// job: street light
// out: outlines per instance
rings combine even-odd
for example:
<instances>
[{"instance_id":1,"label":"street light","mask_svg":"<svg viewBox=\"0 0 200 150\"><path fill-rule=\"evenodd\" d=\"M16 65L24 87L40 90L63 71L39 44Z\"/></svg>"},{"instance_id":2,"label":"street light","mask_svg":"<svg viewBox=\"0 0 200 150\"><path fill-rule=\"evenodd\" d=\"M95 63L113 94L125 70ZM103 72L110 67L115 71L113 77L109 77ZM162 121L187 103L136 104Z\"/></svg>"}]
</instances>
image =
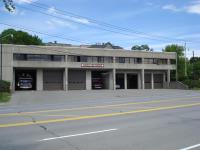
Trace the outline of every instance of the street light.
<instances>
[{"instance_id":1,"label":"street light","mask_svg":"<svg viewBox=\"0 0 200 150\"><path fill-rule=\"evenodd\" d=\"M2 75L3 77L2 70L3 64L2 66L3 60L2 62L3 56L2 57L3 53L2 48L3 50L2 43L2 39L6 37L11 36L11 38L13 38L13 34L8 34L4 36L0 36L1 52L0 51L1 55L1 62L0 75L0 80L2 80Z\"/></svg>"}]
</instances>

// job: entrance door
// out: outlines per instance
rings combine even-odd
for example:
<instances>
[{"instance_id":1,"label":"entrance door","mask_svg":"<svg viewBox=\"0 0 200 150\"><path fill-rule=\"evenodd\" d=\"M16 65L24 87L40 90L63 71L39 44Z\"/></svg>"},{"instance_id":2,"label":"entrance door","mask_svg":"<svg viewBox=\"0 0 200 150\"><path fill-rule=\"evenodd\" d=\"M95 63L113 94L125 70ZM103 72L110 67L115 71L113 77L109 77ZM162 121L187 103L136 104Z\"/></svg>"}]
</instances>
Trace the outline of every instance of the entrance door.
<instances>
[{"instance_id":1,"label":"entrance door","mask_svg":"<svg viewBox=\"0 0 200 150\"><path fill-rule=\"evenodd\" d=\"M138 75L136 74L127 74L127 89L138 89Z\"/></svg>"},{"instance_id":2,"label":"entrance door","mask_svg":"<svg viewBox=\"0 0 200 150\"><path fill-rule=\"evenodd\" d=\"M117 74L116 75L116 89L124 89L125 85L124 84L124 74L123 73L119 74L121 73Z\"/></svg>"}]
</instances>

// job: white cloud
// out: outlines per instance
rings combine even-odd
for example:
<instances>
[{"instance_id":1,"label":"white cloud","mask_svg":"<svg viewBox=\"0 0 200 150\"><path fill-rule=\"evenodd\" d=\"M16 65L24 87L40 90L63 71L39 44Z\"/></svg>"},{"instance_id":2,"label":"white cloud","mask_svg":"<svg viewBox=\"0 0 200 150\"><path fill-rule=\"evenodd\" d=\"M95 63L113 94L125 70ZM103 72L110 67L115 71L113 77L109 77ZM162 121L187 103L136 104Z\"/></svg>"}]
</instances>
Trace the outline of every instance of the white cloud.
<instances>
[{"instance_id":1,"label":"white cloud","mask_svg":"<svg viewBox=\"0 0 200 150\"><path fill-rule=\"evenodd\" d=\"M14 2L18 4L28 3L32 3L38 0L14 0Z\"/></svg>"},{"instance_id":2,"label":"white cloud","mask_svg":"<svg viewBox=\"0 0 200 150\"><path fill-rule=\"evenodd\" d=\"M58 28L58 26L61 27L66 27L72 29L77 29L77 27L73 24L69 22L60 20L61 19L52 19L45 22L49 25L48 27L52 29L54 28Z\"/></svg>"},{"instance_id":3,"label":"white cloud","mask_svg":"<svg viewBox=\"0 0 200 150\"><path fill-rule=\"evenodd\" d=\"M185 7L185 11L189 13L200 14L200 0L196 0L198 1L194 1L191 5Z\"/></svg>"},{"instance_id":4,"label":"white cloud","mask_svg":"<svg viewBox=\"0 0 200 150\"><path fill-rule=\"evenodd\" d=\"M49 7L47 11L49 14L56 14L56 11L55 7Z\"/></svg>"},{"instance_id":5,"label":"white cloud","mask_svg":"<svg viewBox=\"0 0 200 150\"><path fill-rule=\"evenodd\" d=\"M165 10L170 10L176 12L180 11L182 10L176 7L176 6L172 4L167 4L169 5L165 5L161 8Z\"/></svg>"},{"instance_id":6,"label":"white cloud","mask_svg":"<svg viewBox=\"0 0 200 150\"><path fill-rule=\"evenodd\" d=\"M70 19L76 22L82 23L85 24L90 24L90 21L84 18L80 18L70 17Z\"/></svg>"},{"instance_id":7,"label":"white cloud","mask_svg":"<svg viewBox=\"0 0 200 150\"><path fill-rule=\"evenodd\" d=\"M61 18L69 20L79 23L86 24L90 24L90 21L88 19L79 17L75 17L62 14L58 13L58 12L55 7L49 7L49 10L48 8L47 13L55 15L59 17L63 17Z\"/></svg>"},{"instance_id":8,"label":"white cloud","mask_svg":"<svg viewBox=\"0 0 200 150\"><path fill-rule=\"evenodd\" d=\"M195 0L191 2L184 6L178 7L173 4L168 4L163 6L162 9L167 10L169 10L175 12L183 12L195 14L200 14L200 0Z\"/></svg>"}]
</instances>

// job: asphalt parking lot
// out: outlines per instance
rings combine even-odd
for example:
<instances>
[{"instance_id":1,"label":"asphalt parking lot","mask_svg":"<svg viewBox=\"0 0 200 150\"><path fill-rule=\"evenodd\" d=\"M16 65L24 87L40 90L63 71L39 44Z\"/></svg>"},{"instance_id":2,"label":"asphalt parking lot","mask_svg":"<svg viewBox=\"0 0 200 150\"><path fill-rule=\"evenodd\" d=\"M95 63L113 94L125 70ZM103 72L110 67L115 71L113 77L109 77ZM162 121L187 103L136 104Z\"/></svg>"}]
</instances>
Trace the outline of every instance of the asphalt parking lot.
<instances>
[{"instance_id":1,"label":"asphalt parking lot","mask_svg":"<svg viewBox=\"0 0 200 150\"><path fill-rule=\"evenodd\" d=\"M117 90L115 91L74 91L66 92L62 91L52 92L18 92L14 93L11 102L8 104L0 106L0 149L5 150L44 150L48 149L86 150L123 150L121 149L130 150L181 150L200 149L200 91L182 90Z\"/></svg>"}]
</instances>

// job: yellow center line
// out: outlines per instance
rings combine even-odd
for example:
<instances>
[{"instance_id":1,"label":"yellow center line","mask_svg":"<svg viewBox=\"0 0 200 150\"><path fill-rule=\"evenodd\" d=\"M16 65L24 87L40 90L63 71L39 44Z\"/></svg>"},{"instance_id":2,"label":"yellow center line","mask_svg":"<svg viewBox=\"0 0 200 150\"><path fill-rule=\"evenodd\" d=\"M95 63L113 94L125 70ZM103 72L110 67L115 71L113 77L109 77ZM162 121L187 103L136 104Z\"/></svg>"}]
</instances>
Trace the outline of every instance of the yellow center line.
<instances>
[{"instance_id":1,"label":"yellow center line","mask_svg":"<svg viewBox=\"0 0 200 150\"><path fill-rule=\"evenodd\" d=\"M45 110L35 111L26 112L14 113L10 113L0 114L0 117L11 116L20 116L28 114L44 113L55 112L70 111L79 110L96 109L105 108L116 107L132 105L146 104L150 104L163 102L167 102L181 100L191 100L191 98L200 98L200 97L186 97L184 98L177 98L162 100L155 100L149 101L137 102L133 102L117 104L106 105L94 106L80 107L76 108L72 108L56 109Z\"/></svg>"},{"instance_id":2,"label":"yellow center line","mask_svg":"<svg viewBox=\"0 0 200 150\"><path fill-rule=\"evenodd\" d=\"M41 121L31 122L22 122L16 123L4 124L0 124L0 128L12 127L23 126L27 126L29 125L40 124L55 123L69 121L79 120L88 119L101 118L106 117L110 117L124 115L140 113L146 112L150 112L164 110L176 109L180 108L184 108L196 106L200 106L200 103L190 103L192 104L176 105L172 106L156 107L148 109L136 110L129 111L125 112L111 113L105 114L101 114L85 116L75 117L59 119L39 120Z\"/></svg>"},{"instance_id":3,"label":"yellow center line","mask_svg":"<svg viewBox=\"0 0 200 150\"><path fill-rule=\"evenodd\" d=\"M32 114L31 116L39 116L44 117L42 116L47 117L75 117L76 116L77 117L79 115L68 115L64 114L66 115L62 114L55 115L53 114ZM28 114L22 114L19 116L30 116Z\"/></svg>"}]
</instances>

